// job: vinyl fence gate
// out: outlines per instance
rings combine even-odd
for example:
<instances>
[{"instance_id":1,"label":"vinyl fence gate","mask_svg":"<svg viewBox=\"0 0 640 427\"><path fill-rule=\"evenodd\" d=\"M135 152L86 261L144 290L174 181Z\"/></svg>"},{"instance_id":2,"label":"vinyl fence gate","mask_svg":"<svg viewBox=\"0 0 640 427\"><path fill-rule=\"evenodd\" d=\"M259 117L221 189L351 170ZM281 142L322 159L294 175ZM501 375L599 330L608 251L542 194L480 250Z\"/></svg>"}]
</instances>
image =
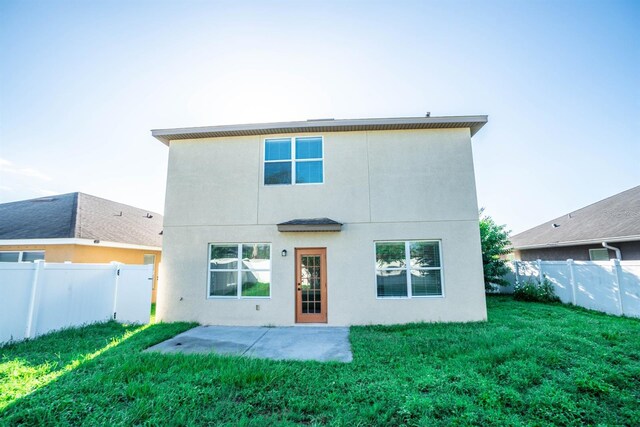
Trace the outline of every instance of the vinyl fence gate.
<instances>
[{"instance_id":1,"label":"vinyl fence gate","mask_svg":"<svg viewBox=\"0 0 640 427\"><path fill-rule=\"evenodd\" d=\"M150 319L151 296L153 279L153 265L98 264L47 263L43 261L32 263L0 263L0 343L35 337L57 329L113 319L123 323L133 323L146 324Z\"/></svg>"}]
</instances>

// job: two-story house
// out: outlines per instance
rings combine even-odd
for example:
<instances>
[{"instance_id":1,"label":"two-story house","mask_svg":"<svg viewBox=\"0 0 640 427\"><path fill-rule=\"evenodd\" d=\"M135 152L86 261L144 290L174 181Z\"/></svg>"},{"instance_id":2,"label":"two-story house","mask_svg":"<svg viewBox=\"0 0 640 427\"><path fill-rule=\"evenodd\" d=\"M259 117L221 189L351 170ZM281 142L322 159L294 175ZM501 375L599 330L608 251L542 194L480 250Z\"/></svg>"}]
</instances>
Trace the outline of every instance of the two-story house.
<instances>
[{"instance_id":1,"label":"two-story house","mask_svg":"<svg viewBox=\"0 0 640 427\"><path fill-rule=\"evenodd\" d=\"M387 324L423 321L485 321L486 312L471 138L487 121L486 116L330 120L153 130L152 135L170 147L164 222L163 261L157 311L158 318L165 321L186 320L218 325L292 325L300 323L325 323L330 325Z\"/></svg>"}]
</instances>

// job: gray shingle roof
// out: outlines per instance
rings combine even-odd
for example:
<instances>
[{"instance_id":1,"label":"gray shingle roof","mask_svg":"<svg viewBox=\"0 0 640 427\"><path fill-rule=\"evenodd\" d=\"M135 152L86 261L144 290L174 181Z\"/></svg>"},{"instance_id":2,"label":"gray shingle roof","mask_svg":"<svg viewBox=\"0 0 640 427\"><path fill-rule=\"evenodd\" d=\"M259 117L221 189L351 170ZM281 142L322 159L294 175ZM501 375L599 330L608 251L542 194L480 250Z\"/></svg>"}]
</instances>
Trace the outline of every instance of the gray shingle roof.
<instances>
[{"instance_id":1,"label":"gray shingle roof","mask_svg":"<svg viewBox=\"0 0 640 427\"><path fill-rule=\"evenodd\" d=\"M0 239L26 239L59 238L74 238L78 192L56 196L0 204Z\"/></svg>"},{"instance_id":2,"label":"gray shingle roof","mask_svg":"<svg viewBox=\"0 0 640 427\"><path fill-rule=\"evenodd\" d=\"M517 249L522 248L552 245L567 245L572 243L579 244L579 242L613 240L619 241L630 240L640 240L640 185L545 223L511 237L512 246Z\"/></svg>"},{"instance_id":3,"label":"gray shingle roof","mask_svg":"<svg viewBox=\"0 0 640 427\"><path fill-rule=\"evenodd\" d=\"M141 209L82 193L71 193L60 195L0 204L0 240L15 239L79 238L160 247L162 243L162 215Z\"/></svg>"}]
</instances>

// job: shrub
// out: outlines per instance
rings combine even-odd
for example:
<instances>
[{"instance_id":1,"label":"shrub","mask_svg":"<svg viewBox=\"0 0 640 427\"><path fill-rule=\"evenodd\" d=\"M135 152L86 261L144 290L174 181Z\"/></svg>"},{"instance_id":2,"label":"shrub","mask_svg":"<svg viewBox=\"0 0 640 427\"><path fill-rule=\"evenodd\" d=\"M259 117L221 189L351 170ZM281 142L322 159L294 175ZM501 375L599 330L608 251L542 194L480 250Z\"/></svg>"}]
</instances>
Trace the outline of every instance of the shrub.
<instances>
[{"instance_id":1,"label":"shrub","mask_svg":"<svg viewBox=\"0 0 640 427\"><path fill-rule=\"evenodd\" d=\"M504 277L509 271L505 257L511 252L509 237L510 231L506 229L506 225L499 225L489 216L484 214L484 208L479 210L480 218L479 222L485 286L485 290L492 291L497 289L497 285L507 286L510 284Z\"/></svg>"},{"instance_id":2,"label":"shrub","mask_svg":"<svg viewBox=\"0 0 640 427\"><path fill-rule=\"evenodd\" d=\"M516 283L514 290L514 297L516 300L542 302L557 302L561 300L559 298L555 293L553 285L547 277L543 276L542 282L538 279L528 279L527 281L520 283Z\"/></svg>"}]
</instances>

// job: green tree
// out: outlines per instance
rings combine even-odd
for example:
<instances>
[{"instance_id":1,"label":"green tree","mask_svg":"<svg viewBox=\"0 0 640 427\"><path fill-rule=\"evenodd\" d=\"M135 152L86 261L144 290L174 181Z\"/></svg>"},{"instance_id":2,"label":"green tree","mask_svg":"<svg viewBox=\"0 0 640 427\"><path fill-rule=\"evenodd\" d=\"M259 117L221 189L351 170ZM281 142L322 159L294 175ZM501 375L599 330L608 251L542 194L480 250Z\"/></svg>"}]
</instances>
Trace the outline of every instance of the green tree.
<instances>
[{"instance_id":1,"label":"green tree","mask_svg":"<svg viewBox=\"0 0 640 427\"><path fill-rule=\"evenodd\" d=\"M484 213L484 207L479 212L480 219L479 221L481 241L483 265L484 273L485 289L490 290L494 288L494 285L507 285L510 283L504 279L504 275L508 272L507 262L503 257L511 252L509 236L510 231L506 229L506 225L499 225L489 216Z\"/></svg>"}]
</instances>

